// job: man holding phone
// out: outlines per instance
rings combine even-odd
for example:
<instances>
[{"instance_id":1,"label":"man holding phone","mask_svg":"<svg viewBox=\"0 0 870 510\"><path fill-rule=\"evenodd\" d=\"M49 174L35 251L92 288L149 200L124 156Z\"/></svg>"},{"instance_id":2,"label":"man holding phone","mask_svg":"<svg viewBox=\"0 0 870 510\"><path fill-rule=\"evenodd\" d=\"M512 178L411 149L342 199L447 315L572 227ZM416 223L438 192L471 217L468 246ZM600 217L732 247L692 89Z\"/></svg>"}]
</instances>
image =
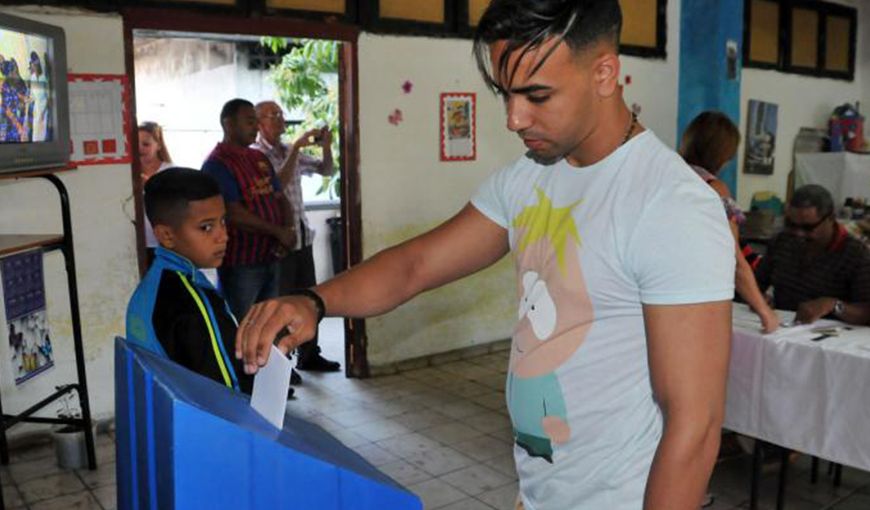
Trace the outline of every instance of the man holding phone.
<instances>
[{"instance_id":1,"label":"man holding phone","mask_svg":"<svg viewBox=\"0 0 870 510\"><path fill-rule=\"evenodd\" d=\"M290 204L298 234L295 245L280 262L279 275L279 293L284 294L295 288L308 288L317 284L312 247L314 232L310 227L305 213L301 182L302 175L320 174L326 177L334 173L333 157L331 148L332 136L327 126L307 131L291 145L283 144L280 139L286 128L282 108L275 101L262 101L255 106L258 122L257 140L251 147L262 152L270 161L277 174L285 195ZM304 370L327 372L340 370L340 363L322 358L316 335L312 341L298 347L297 369ZM322 160L301 152L303 147L318 146L322 149Z\"/></svg>"}]
</instances>

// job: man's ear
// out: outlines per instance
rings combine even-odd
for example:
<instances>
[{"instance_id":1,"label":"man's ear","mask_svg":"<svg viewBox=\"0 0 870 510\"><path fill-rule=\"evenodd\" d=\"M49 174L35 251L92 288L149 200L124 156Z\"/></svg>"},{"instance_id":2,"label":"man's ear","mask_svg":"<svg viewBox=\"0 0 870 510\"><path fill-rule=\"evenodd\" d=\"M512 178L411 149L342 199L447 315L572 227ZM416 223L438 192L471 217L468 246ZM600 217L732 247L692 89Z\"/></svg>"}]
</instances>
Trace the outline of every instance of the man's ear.
<instances>
[{"instance_id":1,"label":"man's ear","mask_svg":"<svg viewBox=\"0 0 870 510\"><path fill-rule=\"evenodd\" d=\"M171 249L175 247L175 242L176 240L173 229L167 225L160 224L153 226L155 237L161 246Z\"/></svg>"},{"instance_id":2,"label":"man's ear","mask_svg":"<svg viewBox=\"0 0 870 510\"><path fill-rule=\"evenodd\" d=\"M594 62L593 66L593 78L595 86L599 96L603 98L610 98L618 89L619 85L620 63L618 55L614 52L608 51L598 56Z\"/></svg>"}]
</instances>

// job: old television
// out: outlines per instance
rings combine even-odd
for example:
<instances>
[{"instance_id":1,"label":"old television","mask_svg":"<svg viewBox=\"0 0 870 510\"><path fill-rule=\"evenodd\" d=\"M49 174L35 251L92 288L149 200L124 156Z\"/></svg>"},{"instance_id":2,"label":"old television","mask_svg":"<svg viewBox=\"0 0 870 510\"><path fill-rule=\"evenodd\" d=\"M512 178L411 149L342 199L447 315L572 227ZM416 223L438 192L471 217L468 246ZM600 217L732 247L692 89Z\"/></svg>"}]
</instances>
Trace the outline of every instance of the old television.
<instances>
[{"instance_id":1,"label":"old television","mask_svg":"<svg viewBox=\"0 0 870 510\"><path fill-rule=\"evenodd\" d=\"M69 110L65 34L62 28L0 12L0 172L10 172L31 169L65 166L70 158Z\"/></svg>"}]
</instances>

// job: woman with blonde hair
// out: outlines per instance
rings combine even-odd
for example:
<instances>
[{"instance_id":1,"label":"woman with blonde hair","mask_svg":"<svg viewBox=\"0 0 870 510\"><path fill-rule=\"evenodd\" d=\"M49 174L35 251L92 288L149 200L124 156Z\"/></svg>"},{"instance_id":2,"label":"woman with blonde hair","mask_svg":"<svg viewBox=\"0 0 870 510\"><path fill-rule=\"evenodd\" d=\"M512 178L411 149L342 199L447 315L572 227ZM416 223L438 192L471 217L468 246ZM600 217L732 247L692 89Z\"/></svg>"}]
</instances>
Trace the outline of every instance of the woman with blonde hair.
<instances>
[{"instance_id":1,"label":"woman with blonde hair","mask_svg":"<svg viewBox=\"0 0 870 510\"><path fill-rule=\"evenodd\" d=\"M149 178L163 170L174 166L165 143L161 126L155 122L143 122L138 127L138 153L143 187ZM149 220L144 215L146 248L146 255L149 267L154 255L154 251L158 244Z\"/></svg>"},{"instance_id":2,"label":"woman with blonde hair","mask_svg":"<svg viewBox=\"0 0 870 510\"><path fill-rule=\"evenodd\" d=\"M160 125L155 122L144 122L138 126L138 152L143 183L156 173L172 166L172 160L170 156L164 140L163 131Z\"/></svg>"},{"instance_id":3,"label":"woman with blonde hair","mask_svg":"<svg viewBox=\"0 0 870 510\"><path fill-rule=\"evenodd\" d=\"M761 319L763 332L768 333L775 331L779 326L779 318L760 291L751 266L747 261L739 244L738 225L745 220L743 212L732 197L727 186L715 176L735 155L740 141L740 131L724 113L713 111L707 111L698 115L685 130L681 142L680 153L686 161L704 181L708 183L721 197L726 211L735 240L735 249L737 260L736 280L735 284L738 295L750 306Z\"/></svg>"}]
</instances>

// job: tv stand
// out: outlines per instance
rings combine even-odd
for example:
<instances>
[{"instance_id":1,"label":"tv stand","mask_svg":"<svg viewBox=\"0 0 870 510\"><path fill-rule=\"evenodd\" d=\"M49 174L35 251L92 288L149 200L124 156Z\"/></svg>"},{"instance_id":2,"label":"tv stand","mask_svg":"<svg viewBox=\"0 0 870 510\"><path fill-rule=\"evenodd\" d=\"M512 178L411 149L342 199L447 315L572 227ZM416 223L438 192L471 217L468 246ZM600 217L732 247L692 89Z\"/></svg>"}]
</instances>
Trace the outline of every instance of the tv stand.
<instances>
[{"instance_id":1,"label":"tv stand","mask_svg":"<svg viewBox=\"0 0 870 510\"><path fill-rule=\"evenodd\" d=\"M11 254L38 247L46 251L61 250L64 257L67 276L77 378L77 382L58 386L55 392L40 400L25 410L17 414L5 414L2 409L2 398L0 398L0 464L9 465L9 455L6 432L11 427L21 422L36 423L45 423L74 426L82 429L85 437L88 462L88 467L92 470L96 469L95 447L87 386L78 297L77 282L69 201L68 194L63 182L53 173L71 168L64 167L38 170L10 173L0 173L0 179L37 178L45 179L55 186L60 198L63 228L63 234L31 235L10 235L0 234L0 258ZM81 418L53 418L32 416L37 412L62 397L75 391L78 395L82 414ZM6 508L0 493L0 509Z\"/></svg>"}]
</instances>

